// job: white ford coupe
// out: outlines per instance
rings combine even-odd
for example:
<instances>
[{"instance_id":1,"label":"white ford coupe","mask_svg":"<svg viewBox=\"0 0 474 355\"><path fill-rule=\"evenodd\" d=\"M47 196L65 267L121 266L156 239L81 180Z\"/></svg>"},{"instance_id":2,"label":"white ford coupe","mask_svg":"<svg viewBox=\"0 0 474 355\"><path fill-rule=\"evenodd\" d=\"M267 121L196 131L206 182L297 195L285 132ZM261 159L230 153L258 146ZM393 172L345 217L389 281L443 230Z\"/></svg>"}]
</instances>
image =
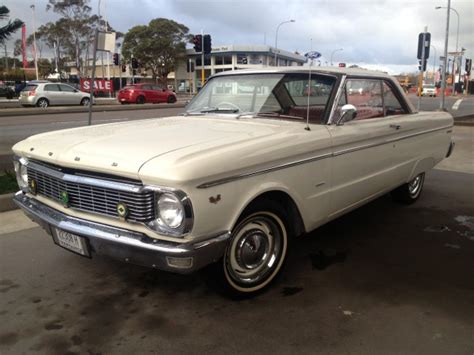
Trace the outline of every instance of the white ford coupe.
<instances>
[{"instance_id":1,"label":"white ford coupe","mask_svg":"<svg viewBox=\"0 0 474 355\"><path fill-rule=\"evenodd\" d=\"M310 72L307 67L268 70L225 72L213 76L180 116L70 129L36 135L13 146L17 176L21 191L15 195L15 202L50 234L56 244L84 256L105 255L128 262L180 273L189 273L212 263L224 285L232 292L250 294L265 288L280 271L288 251L288 240L303 234L390 191L396 200L411 204L420 197L426 172L451 153L453 146L451 138L453 118L446 112L416 112L395 80L381 73L333 68L317 68Z\"/></svg>"}]
</instances>

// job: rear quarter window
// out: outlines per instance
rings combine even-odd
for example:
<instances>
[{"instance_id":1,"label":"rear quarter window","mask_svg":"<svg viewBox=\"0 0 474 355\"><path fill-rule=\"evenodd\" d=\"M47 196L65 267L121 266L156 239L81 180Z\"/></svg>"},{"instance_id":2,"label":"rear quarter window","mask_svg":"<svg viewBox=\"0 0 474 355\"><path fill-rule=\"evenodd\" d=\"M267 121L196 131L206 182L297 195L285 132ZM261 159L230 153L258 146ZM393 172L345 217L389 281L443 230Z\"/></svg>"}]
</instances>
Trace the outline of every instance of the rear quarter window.
<instances>
[{"instance_id":1,"label":"rear quarter window","mask_svg":"<svg viewBox=\"0 0 474 355\"><path fill-rule=\"evenodd\" d=\"M37 87L37 85L28 85L21 91L35 91Z\"/></svg>"}]
</instances>

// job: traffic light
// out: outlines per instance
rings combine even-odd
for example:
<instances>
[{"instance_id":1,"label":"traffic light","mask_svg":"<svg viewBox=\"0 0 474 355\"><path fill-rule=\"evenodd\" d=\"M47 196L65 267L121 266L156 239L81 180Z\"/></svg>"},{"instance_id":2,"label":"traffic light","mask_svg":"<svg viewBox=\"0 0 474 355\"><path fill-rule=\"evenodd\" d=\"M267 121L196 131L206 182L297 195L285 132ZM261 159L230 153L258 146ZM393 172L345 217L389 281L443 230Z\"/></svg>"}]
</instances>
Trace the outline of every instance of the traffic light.
<instances>
[{"instance_id":1,"label":"traffic light","mask_svg":"<svg viewBox=\"0 0 474 355\"><path fill-rule=\"evenodd\" d=\"M119 55L118 53L114 53L113 56L113 61L114 65L119 65Z\"/></svg>"},{"instance_id":2,"label":"traffic light","mask_svg":"<svg viewBox=\"0 0 474 355\"><path fill-rule=\"evenodd\" d=\"M195 35L193 39L194 48L195 52L202 52L202 35Z\"/></svg>"},{"instance_id":3,"label":"traffic light","mask_svg":"<svg viewBox=\"0 0 474 355\"><path fill-rule=\"evenodd\" d=\"M419 65L418 66L418 70L421 71L425 72L426 70L427 63L427 59L425 59L423 65L423 69L421 66L422 60L418 60Z\"/></svg>"},{"instance_id":4,"label":"traffic light","mask_svg":"<svg viewBox=\"0 0 474 355\"><path fill-rule=\"evenodd\" d=\"M338 66L341 67L346 67L346 63L339 63Z\"/></svg>"},{"instance_id":5,"label":"traffic light","mask_svg":"<svg viewBox=\"0 0 474 355\"><path fill-rule=\"evenodd\" d=\"M243 57L242 60L242 64L248 64L248 62L247 57Z\"/></svg>"},{"instance_id":6,"label":"traffic light","mask_svg":"<svg viewBox=\"0 0 474 355\"><path fill-rule=\"evenodd\" d=\"M122 69L121 67L122 72L126 72L126 65L122 65Z\"/></svg>"},{"instance_id":7,"label":"traffic light","mask_svg":"<svg viewBox=\"0 0 474 355\"><path fill-rule=\"evenodd\" d=\"M431 34L427 32L425 33L420 33L419 35L418 42L417 59L423 59L421 58L427 59L429 58L430 50L430 46ZM424 44L423 41L423 36L424 38Z\"/></svg>"},{"instance_id":8,"label":"traffic light","mask_svg":"<svg viewBox=\"0 0 474 355\"><path fill-rule=\"evenodd\" d=\"M465 70L468 76L469 74L470 76L470 74L472 67L472 59L468 59L466 58L465 66Z\"/></svg>"},{"instance_id":9,"label":"traffic light","mask_svg":"<svg viewBox=\"0 0 474 355\"><path fill-rule=\"evenodd\" d=\"M136 58L132 58L131 60L131 64L133 69L137 69L138 67L138 62Z\"/></svg>"},{"instance_id":10,"label":"traffic light","mask_svg":"<svg viewBox=\"0 0 474 355\"><path fill-rule=\"evenodd\" d=\"M211 53L212 48L211 37L209 34L205 34L207 35L204 35L204 53L207 54Z\"/></svg>"}]
</instances>

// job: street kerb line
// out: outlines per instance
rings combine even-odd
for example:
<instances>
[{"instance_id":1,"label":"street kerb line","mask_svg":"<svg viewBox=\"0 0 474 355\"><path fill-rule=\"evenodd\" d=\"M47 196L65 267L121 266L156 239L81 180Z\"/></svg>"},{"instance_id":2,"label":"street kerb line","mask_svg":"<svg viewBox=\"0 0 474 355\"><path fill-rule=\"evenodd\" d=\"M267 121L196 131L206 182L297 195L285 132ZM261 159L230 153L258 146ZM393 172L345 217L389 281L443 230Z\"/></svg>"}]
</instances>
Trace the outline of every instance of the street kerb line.
<instances>
[{"instance_id":1,"label":"street kerb line","mask_svg":"<svg viewBox=\"0 0 474 355\"><path fill-rule=\"evenodd\" d=\"M454 110L458 110L458 109L460 105L463 100L463 98L459 99L453 104L452 109Z\"/></svg>"}]
</instances>

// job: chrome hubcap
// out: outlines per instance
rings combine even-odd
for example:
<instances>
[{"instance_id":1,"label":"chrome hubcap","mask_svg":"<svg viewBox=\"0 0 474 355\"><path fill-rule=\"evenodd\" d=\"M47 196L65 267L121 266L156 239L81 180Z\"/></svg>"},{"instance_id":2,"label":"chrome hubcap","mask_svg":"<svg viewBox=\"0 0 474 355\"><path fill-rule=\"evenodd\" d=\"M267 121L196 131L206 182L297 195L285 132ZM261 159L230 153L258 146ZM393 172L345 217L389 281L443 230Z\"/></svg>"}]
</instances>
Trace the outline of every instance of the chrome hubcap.
<instances>
[{"instance_id":1,"label":"chrome hubcap","mask_svg":"<svg viewBox=\"0 0 474 355\"><path fill-rule=\"evenodd\" d=\"M409 184L408 188L411 195L416 195L420 189L421 187L422 177L423 176L419 175L413 179Z\"/></svg>"},{"instance_id":2,"label":"chrome hubcap","mask_svg":"<svg viewBox=\"0 0 474 355\"><path fill-rule=\"evenodd\" d=\"M230 277L239 283L246 284L251 284L260 281L270 274L276 266L282 252L283 244L282 232L280 226L273 219L263 215L257 215L244 222L246 223L236 230L234 237L226 253L226 269Z\"/></svg>"},{"instance_id":3,"label":"chrome hubcap","mask_svg":"<svg viewBox=\"0 0 474 355\"><path fill-rule=\"evenodd\" d=\"M40 105L39 106L43 108L46 108L48 105L46 101L42 100L41 102L40 100Z\"/></svg>"}]
</instances>

